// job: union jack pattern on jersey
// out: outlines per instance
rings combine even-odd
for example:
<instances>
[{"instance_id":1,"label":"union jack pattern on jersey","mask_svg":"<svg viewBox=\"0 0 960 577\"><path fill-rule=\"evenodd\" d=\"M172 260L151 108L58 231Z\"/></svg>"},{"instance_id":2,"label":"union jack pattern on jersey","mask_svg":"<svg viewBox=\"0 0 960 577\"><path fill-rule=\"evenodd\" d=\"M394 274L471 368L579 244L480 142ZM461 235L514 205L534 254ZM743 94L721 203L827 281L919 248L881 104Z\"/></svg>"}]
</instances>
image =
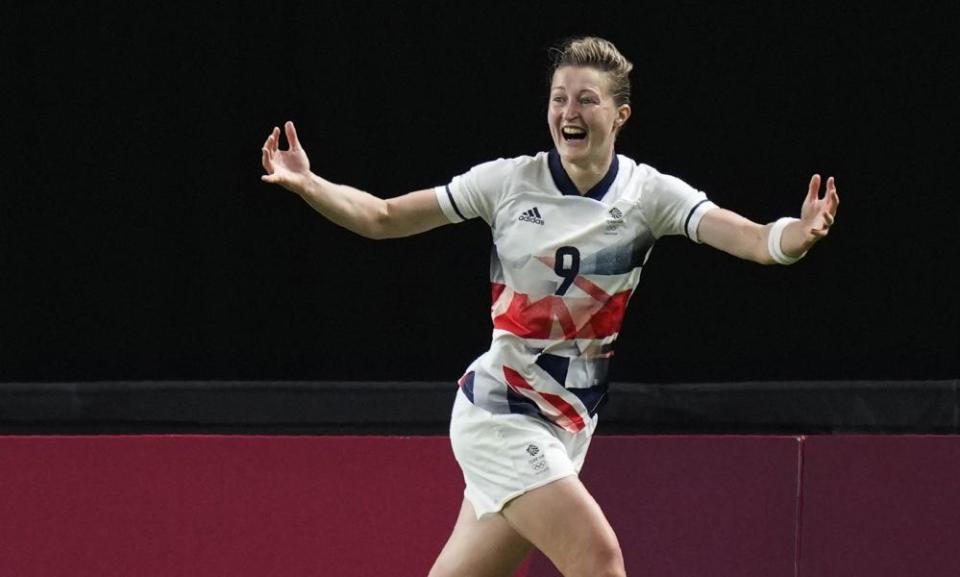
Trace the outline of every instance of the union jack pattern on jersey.
<instances>
[{"instance_id":1,"label":"union jack pattern on jersey","mask_svg":"<svg viewBox=\"0 0 960 577\"><path fill-rule=\"evenodd\" d=\"M571 432L582 431L607 397L607 369L627 306L655 240L663 236L683 234L698 243L697 228L702 216L715 205L683 181L616 154L605 177L586 194L580 195L562 166L557 151L494 161L476 166L435 191L442 211L452 223L480 217L491 227L494 244L491 261L493 335L490 349L471 364L459 383L470 402L494 414L519 413L538 415Z\"/></svg>"}]
</instances>

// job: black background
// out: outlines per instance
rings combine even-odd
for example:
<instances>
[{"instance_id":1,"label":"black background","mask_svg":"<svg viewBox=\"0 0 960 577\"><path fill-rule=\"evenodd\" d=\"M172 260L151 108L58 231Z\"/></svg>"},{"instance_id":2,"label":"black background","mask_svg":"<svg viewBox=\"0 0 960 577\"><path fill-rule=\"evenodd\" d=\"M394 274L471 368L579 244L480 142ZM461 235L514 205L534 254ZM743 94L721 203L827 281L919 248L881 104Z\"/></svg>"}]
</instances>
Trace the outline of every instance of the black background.
<instances>
[{"instance_id":1,"label":"black background","mask_svg":"<svg viewBox=\"0 0 960 577\"><path fill-rule=\"evenodd\" d=\"M0 381L235 379L244 380L453 380L489 342L488 232L480 220L389 243L365 240L328 224L293 194L260 183L259 149L270 128L292 118L318 174L386 197L439 184L485 160L534 153L551 147L545 121L547 49L566 36L588 33L608 37L635 63L633 116L618 142L618 151L703 189L715 202L760 222L798 213L811 173L836 175L842 202L832 236L794 267L759 267L678 238L662 239L652 254L621 335L613 379L640 382L827 379L938 379L960 375L960 307L958 303L958 87L957 12L936 4L746 3L531 2L403 3L387 6L352 1L234 6L227 3L138 5L41 2L3 10L4 173L0 198Z\"/></svg>"}]
</instances>

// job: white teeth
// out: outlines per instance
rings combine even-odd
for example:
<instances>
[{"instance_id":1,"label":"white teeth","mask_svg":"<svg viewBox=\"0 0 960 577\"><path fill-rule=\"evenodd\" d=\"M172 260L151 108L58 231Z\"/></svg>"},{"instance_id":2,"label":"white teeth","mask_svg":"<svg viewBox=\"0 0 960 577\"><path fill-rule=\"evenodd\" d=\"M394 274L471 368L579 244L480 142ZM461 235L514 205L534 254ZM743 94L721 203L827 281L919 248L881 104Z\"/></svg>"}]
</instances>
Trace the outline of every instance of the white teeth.
<instances>
[{"instance_id":1,"label":"white teeth","mask_svg":"<svg viewBox=\"0 0 960 577\"><path fill-rule=\"evenodd\" d=\"M579 127L566 126L561 129L562 134L565 139L574 139L578 140L586 138L586 130Z\"/></svg>"}]
</instances>

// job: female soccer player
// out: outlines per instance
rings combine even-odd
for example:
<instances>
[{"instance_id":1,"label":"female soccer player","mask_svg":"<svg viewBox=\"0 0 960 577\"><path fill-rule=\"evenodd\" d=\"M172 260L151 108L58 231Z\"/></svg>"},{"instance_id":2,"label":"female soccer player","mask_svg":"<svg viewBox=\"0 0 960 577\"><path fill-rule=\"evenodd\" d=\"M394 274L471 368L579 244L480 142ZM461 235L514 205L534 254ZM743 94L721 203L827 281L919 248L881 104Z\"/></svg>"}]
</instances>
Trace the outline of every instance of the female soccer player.
<instances>
[{"instance_id":1,"label":"female soccer player","mask_svg":"<svg viewBox=\"0 0 960 577\"><path fill-rule=\"evenodd\" d=\"M292 122L284 124L289 150L279 149L280 129L275 127L262 148L263 180L295 192L328 220L374 240L401 237L478 217L491 226L495 248L491 264L493 334L490 349L471 364L462 378L451 418L451 441L466 482L465 497L452 533L430 572L430 576L509 576L534 546L545 554L566 577L623 576L624 565L619 543L604 514L577 477L596 424L596 412L606 394L606 370L627 304L655 240L664 235L683 235L744 259L766 264L795 262L830 231L839 201L833 177L827 179L825 198L820 198L820 176L812 176L799 219L785 218L763 226L711 203L705 195L679 180L614 152L617 134L630 117L630 62L609 42L592 36L569 41L556 51L546 119L555 148L549 152L481 164L445 185L385 200L348 186L335 184L313 174Z\"/></svg>"}]
</instances>

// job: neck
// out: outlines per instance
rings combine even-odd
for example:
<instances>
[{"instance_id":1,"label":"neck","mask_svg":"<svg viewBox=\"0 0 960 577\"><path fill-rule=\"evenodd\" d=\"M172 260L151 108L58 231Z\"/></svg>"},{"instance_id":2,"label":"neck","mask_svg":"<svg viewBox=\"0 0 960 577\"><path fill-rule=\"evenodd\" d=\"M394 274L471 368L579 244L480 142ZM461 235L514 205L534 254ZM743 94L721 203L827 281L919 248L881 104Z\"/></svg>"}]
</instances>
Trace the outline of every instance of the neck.
<instances>
[{"instance_id":1,"label":"neck","mask_svg":"<svg viewBox=\"0 0 960 577\"><path fill-rule=\"evenodd\" d=\"M613 155L613 148L603 158L598 160L569 161L561 157L562 166L581 195L585 194L604 178L610 168Z\"/></svg>"}]
</instances>

